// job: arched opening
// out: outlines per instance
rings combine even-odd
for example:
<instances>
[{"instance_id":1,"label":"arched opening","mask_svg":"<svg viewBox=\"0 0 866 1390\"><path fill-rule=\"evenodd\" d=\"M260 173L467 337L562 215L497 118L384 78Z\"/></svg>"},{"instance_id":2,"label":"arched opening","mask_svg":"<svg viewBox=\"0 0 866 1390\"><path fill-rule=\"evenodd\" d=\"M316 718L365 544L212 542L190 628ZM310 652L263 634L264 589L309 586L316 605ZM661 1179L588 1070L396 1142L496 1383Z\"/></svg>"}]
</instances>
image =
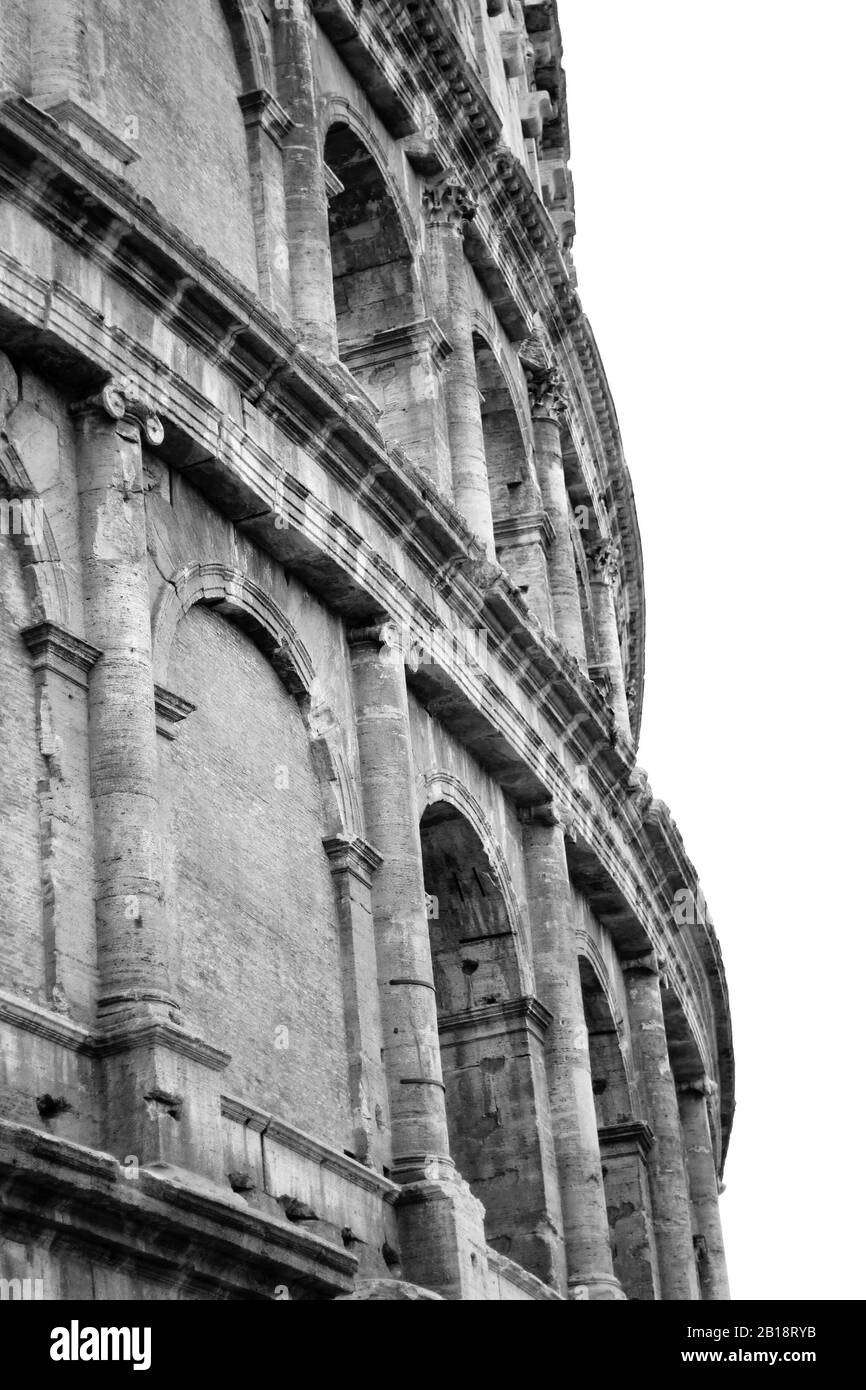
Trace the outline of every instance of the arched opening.
<instances>
[{"instance_id":1,"label":"arched opening","mask_svg":"<svg viewBox=\"0 0 866 1390\"><path fill-rule=\"evenodd\" d=\"M393 197L376 160L347 123L337 122L328 130L323 157L330 174L329 227L339 345L341 350L370 337L371 333L412 323L421 314L411 250Z\"/></svg>"},{"instance_id":2,"label":"arched opening","mask_svg":"<svg viewBox=\"0 0 866 1390\"><path fill-rule=\"evenodd\" d=\"M602 1159L602 1168L614 1270L630 1300L654 1301L660 1296L646 1158L651 1137L646 1127L637 1120L633 1091L626 1069L624 1054L624 1025L615 1016L610 996L590 962L583 958L580 967L582 995L589 1039L592 1081Z\"/></svg>"},{"instance_id":3,"label":"arched opening","mask_svg":"<svg viewBox=\"0 0 866 1390\"><path fill-rule=\"evenodd\" d=\"M258 620L236 597L237 610L216 611L206 602L195 602L176 624L165 673L166 686L195 705L169 742L160 740L163 833L168 852L165 875L167 904L176 935L176 973L182 1006L192 1028L206 1038L225 1039L232 1058L225 1076L225 1088L344 1149L351 1139L351 1124L339 930L329 863L322 845L322 805L305 718L288 672L280 669L281 648L269 651Z\"/></svg>"},{"instance_id":4,"label":"arched opening","mask_svg":"<svg viewBox=\"0 0 866 1390\"><path fill-rule=\"evenodd\" d=\"M507 571L543 624L551 628L553 623L547 567L547 543L542 500L512 394L505 374L490 346L477 332L473 338L478 389L480 398L485 455L493 521L496 558Z\"/></svg>"},{"instance_id":5,"label":"arched opening","mask_svg":"<svg viewBox=\"0 0 866 1390\"><path fill-rule=\"evenodd\" d=\"M423 296L407 228L389 184L375 156L344 119L331 124L323 149L329 184L329 229L339 356L381 410L381 430L387 441L404 448L410 459L443 486L448 476L448 437L440 386L441 368L451 349L435 322L426 317Z\"/></svg>"},{"instance_id":6,"label":"arched opening","mask_svg":"<svg viewBox=\"0 0 866 1390\"><path fill-rule=\"evenodd\" d=\"M543 1138L548 1133L543 1046L544 1014L523 990L514 909L477 831L454 805L440 800L428 806L420 823L425 882L430 899L430 933L450 1145L457 1167L485 1208L488 1243L546 1281L555 1283L561 1225L552 1146Z\"/></svg>"}]
</instances>

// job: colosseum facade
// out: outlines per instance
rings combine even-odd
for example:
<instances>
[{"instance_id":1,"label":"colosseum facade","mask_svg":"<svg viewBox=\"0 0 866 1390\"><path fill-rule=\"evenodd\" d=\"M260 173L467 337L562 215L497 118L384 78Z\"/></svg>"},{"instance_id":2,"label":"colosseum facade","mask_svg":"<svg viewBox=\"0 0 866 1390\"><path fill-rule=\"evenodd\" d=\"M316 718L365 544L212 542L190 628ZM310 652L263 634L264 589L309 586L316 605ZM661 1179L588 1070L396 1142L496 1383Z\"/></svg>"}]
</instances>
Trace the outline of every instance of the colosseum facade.
<instances>
[{"instance_id":1,"label":"colosseum facade","mask_svg":"<svg viewBox=\"0 0 866 1390\"><path fill-rule=\"evenodd\" d=\"M712 920L675 823L636 759L645 672L640 536L610 388L575 284L573 192L561 34L552 0L4 0L0 32L0 729L0 1223L0 1276L36 1281L49 1299L721 1300L728 1296L717 1192L733 1114L733 1058L725 977Z\"/></svg>"}]
</instances>

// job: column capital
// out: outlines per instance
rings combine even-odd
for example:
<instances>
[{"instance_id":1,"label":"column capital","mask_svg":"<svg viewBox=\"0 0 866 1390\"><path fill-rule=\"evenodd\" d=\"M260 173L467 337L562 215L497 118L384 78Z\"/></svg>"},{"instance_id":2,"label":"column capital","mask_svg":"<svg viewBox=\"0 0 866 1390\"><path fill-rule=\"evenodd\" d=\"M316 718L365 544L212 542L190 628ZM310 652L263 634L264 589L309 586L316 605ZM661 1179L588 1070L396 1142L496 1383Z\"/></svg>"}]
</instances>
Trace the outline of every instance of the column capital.
<instances>
[{"instance_id":1,"label":"column capital","mask_svg":"<svg viewBox=\"0 0 866 1390\"><path fill-rule=\"evenodd\" d=\"M592 566L594 580L610 585L614 583L619 573L620 559L619 549L615 542L608 538L603 540L591 551L589 556Z\"/></svg>"},{"instance_id":2,"label":"column capital","mask_svg":"<svg viewBox=\"0 0 866 1390\"><path fill-rule=\"evenodd\" d=\"M137 384L131 377L111 378L100 391L70 406L70 412L75 418L100 412L113 421L129 420L140 429L149 445L156 448L163 442L165 435L164 427L161 419L151 408Z\"/></svg>"},{"instance_id":3,"label":"column capital","mask_svg":"<svg viewBox=\"0 0 866 1390\"><path fill-rule=\"evenodd\" d=\"M446 170L440 177L426 184L423 194L423 199L429 224L433 226L448 226L461 233L464 229L465 223L475 218L477 210L477 200L454 170Z\"/></svg>"},{"instance_id":4,"label":"column capital","mask_svg":"<svg viewBox=\"0 0 866 1390\"><path fill-rule=\"evenodd\" d=\"M238 101L243 114L244 123L247 128L260 127L279 149L283 147L295 124L293 119L271 92L265 89L252 89L240 95Z\"/></svg>"},{"instance_id":5,"label":"column capital","mask_svg":"<svg viewBox=\"0 0 866 1390\"><path fill-rule=\"evenodd\" d=\"M690 1094L710 1100L718 1091L717 1083L705 1075L701 1075L677 1083L676 1089L678 1094L683 1095Z\"/></svg>"},{"instance_id":6,"label":"column capital","mask_svg":"<svg viewBox=\"0 0 866 1390\"><path fill-rule=\"evenodd\" d=\"M542 366L530 365L526 371L526 376L532 416L533 420L549 420L558 424L567 407L567 402L562 374L555 366Z\"/></svg>"},{"instance_id":7,"label":"column capital","mask_svg":"<svg viewBox=\"0 0 866 1390\"><path fill-rule=\"evenodd\" d=\"M518 807L518 818L520 823L527 825L541 825L548 828L564 828L564 821L563 814L553 801L549 801L530 805L523 805Z\"/></svg>"},{"instance_id":8,"label":"column capital","mask_svg":"<svg viewBox=\"0 0 866 1390\"><path fill-rule=\"evenodd\" d=\"M332 836L323 839L322 843L330 864L332 874L351 872L369 887L372 881L372 877L382 864L384 856L363 838L355 837Z\"/></svg>"},{"instance_id":9,"label":"column capital","mask_svg":"<svg viewBox=\"0 0 866 1390\"><path fill-rule=\"evenodd\" d=\"M399 626L393 619L383 616L374 618L363 624L346 628L346 640L350 647L370 645L398 650L401 646L401 635Z\"/></svg>"},{"instance_id":10,"label":"column capital","mask_svg":"<svg viewBox=\"0 0 866 1390\"><path fill-rule=\"evenodd\" d=\"M623 973L632 973L659 977L663 975L667 962L665 957L654 950L650 950L639 956L628 958L620 958L620 965Z\"/></svg>"}]
</instances>

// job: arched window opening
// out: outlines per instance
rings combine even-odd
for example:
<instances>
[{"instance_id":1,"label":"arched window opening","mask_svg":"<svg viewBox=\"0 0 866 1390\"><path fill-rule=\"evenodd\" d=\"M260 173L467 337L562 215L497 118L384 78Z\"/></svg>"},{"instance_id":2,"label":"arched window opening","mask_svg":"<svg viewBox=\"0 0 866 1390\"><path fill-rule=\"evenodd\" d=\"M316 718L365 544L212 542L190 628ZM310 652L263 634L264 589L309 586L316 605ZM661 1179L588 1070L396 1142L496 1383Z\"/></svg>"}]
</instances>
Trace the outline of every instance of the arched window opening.
<instances>
[{"instance_id":1,"label":"arched window opening","mask_svg":"<svg viewBox=\"0 0 866 1390\"><path fill-rule=\"evenodd\" d=\"M544 1078L543 1027L535 1004L523 993L513 911L477 832L460 811L441 800L428 807L420 824L426 888L430 897L430 933L451 1152L459 1170L485 1208L487 1240L493 1247L550 1283L555 1279L557 1226L553 1159L544 1149L540 1091Z\"/></svg>"},{"instance_id":2,"label":"arched window opening","mask_svg":"<svg viewBox=\"0 0 866 1390\"><path fill-rule=\"evenodd\" d=\"M439 378L450 348L437 324L427 317L413 253L393 194L377 161L346 122L335 122L329 130L323 151L329 179L329 228L337 329L340 357L382 412L380 425L386 441L402 447L414 463L443 487L449 475L448 437Z\"/></svg>"},{"instance_id":3,"label":"arched window opening","mask_svg":"<svg viewBox=\"0 0 866 1390\"><path fill-rule=\"evenodd\" d=\"M614 1016L608 994L589 962L583 958L580 965L582 994L589 1039L592 1081L602 1160L602 1168L614 1269L629 1299L654 1301L659 1295L658 1275L645 1156L652 1138L646 1126L638 1121L624 1058L622 1028Z\"/></svg>"},{"instance_id":4,"label":"arched window opening","mask_svg":"<svg viewBox=\"0 0 866 1390\"><path fill-rule=\"evenodd\" d=\"M506 569L534 612L546 626L552 627L546 551L549 540L542 501L508 381L491 348L481 335L476 333L473 338L478 388L480 397L484 445L497 560Z\"/></svg>"}]
</instances>

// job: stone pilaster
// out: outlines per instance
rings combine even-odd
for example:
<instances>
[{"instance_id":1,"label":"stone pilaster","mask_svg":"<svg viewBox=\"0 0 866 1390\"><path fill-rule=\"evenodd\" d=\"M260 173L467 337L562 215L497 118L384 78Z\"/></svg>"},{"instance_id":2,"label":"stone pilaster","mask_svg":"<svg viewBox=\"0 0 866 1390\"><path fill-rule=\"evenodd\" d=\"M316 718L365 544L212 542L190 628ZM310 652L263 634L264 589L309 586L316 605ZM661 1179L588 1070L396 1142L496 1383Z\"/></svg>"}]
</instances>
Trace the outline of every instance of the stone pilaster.
<instances>
[{"instance_id":1,"label":"stone pilaster","mask_svg":"<svg viewBox=\"0 0 866 1390\"><path fill-rule=\"evenodd\" d=\"M192 1168L207 1178L222 1179L218 1078L229 1056L184 1030L169 975L172 953L164 904L158 810L157 727L152 662L141 435L154 447L163 441L163 424L139 401L130 382L108 385L100 394L72 408L77 428L76 453L86 642L100 653L89 675L90 789L93 815L98 986L96 1038L103 1076L103 1145L121 1158L133 1157L141 1167L157 1162Z\"/></svg>"},{"instance_id":2,"label":"stone pilaster","mask_svg":"<svg viewBox=\"0 0 866 1390\"><path fill-rule=\"evenodd\" d=\"M410 738L404 659L396 626L386 622L348 631L365 823L368 835L381 848L382 862L373 879L372 898L381 1009L381 1049L389 1096L392 1157L390 1176L404 1187L397 1205L405 1277L453 1298L480 1297L487 1268L482 1208L459 1178L450 1155L417 804Z\"/></svg>"},{"instance_id":3,"label":"stone pilaster","mask_svg":"<svg viewBox=\"0 0 866 1390\"><path fill-rule=\"evenodd\" d=\"M629 1300L654 1301L660 1297L660 1290L647 1165L647 1159L652 1147L652 1131L645 1123L632 1121L603 1127L599 1132L606 1200L615 1269Z\"/></svg>"},{"instance_id":4,"label":"stone pilaster","mask_svg":"<svg viewBox=\"0 0 866 1390\"><path fill-rule=\"evenodd\" d=\"M661 994L659 966L653 952L634 960L622 962L627 992L630 1032L642 1103L655 1139L648 1160L655 1236L662 1298L666 1300L697 1300L699 1296L692 1232L688 1185L684 1161L675 1081L669 1059Z\"/></svg>"},{"instance_id":5,"label":"stone pilaster","mask_svg":"<svg viewBox=\"0 0 866 1390\"><path fill-rule=\"evenodd\" d=\"M465 224L475 216L475 200L451 172L426 187L424 196L427 215L427 260L436 319L441 324L452 349L445 377L445 397L451 460L451 479L454 504L486 548L490 560L495 558L492 513L486 466L482 416L474 352L467 265L463 243Z\"/></svg>"},{"instance_id":6,"label":"stone pilaster","mask_svg":"<svg viewBox=\"0 0 866 1390\"><path fill-rule=\"evenodd\" d=\"M495 523L495 539L498 560L513 581L524 594L528 605L547 630L555 630L554 616L549 581L549 557L554 541L553 529L547 512L541 507L540 501L537 509Z\"/></svg>"},{"instance_id":7,"label":"stone pilaster","mask_svg":"<svg viewBox=\"0 0 866 1390\"><path fill-rule=\"evenodd\" d=\"M60 126L79 142L88 154L104 163L113 173L122 174L128 164L138 159L138 154L128 140L136 137L135 112L129 112L130 130L123 132L112 131L106 123L103 99L92 74L87 26L87 8L85 0L30 0L32 100L54 118Z\"/></svg>"},{"instance_id":8,"label":"stone pilaster","mask_svg":"<svg viewBox=\"0 0 866 1390\"><path fill-rule=\"evenodd\" d=\"M719 1186L708 1109L709 1097L716 1091L715 1083L702 1077L678 1086L680 1116L690 1193L694 1240L702 1297L708 1301L725 1301L730 1299L724 1244L719 1209Z\"/></svg>"},{"instance_id":9,"label":"stone pilaster","mask_svg":"<svg viewBox=\"0 0 866 1390\"><path fill-rule=\"evenodd\" d=\"M245 125L250 173L259 291L262 301L285 322L292 322L292 292L290 274L290 258L286 225L286 201L283 171L286 144L294 123L273 96L265 90L255 90L243 94L239 99Z\"/></svg>"},{"instance_id":10,"label":"stone pilaster","mask_svg":"<svg viewBox=\"0 0 866 1390\"><path fill-rule=\"evenodd\" d=\"M372 882L383 856L358 836L348 839L335 836L323 841L335 884L340 927L343 986L349 1065L349 1081L354 1123L354 1152L359 1159L381 1170L392 1165L390 1144L387 1087L381 1057L382 1025L376 963L376 946L372 908Z\"/></svg>"},{"instance_id":11,"label":"stone pilaster","mask_svg":"<svg viewBox=\"0 0 866 1390\"><path fill-rule=\"evenodd\" d=\"M536 463L543 504L550 520L553 536L548 562L549 583L555 633L585 671L586 667L586 648L579 589L571 531L571 516L565 481L559 421L565 404L559 374L553 368L531 368L527 377L532 413Z\"/></svg>"},{"instance_id":12,"label":"stone pilaster","mask_svg":"<svg viewBox=\"0 0 866 1390\"><path fill-rule=\"evenodd\" d=\"M382 411L379 426L386 441L402 447L412 462L430 476L438 488L447 496L451 491L449 442L444 397L444 379L452 349L435 319L426 319L407 325L382 329L363 340L341 344L341 360L369 392Z\"/></svg>"},{"instance_id":13,"label":"stone pilaster","mask_svg":"<svg viewBox=\"0 0 866 1390\"><path fill-rule=\"evenodd\" d=\"M283 164L286 230L289 247L289 273L292 309L292 324L302 343L324 359L335 359L338 353L329 234L326 178L318 110L319 102L313 59L316 26L309 0L288 0L272 8L271 23L277 86L276 97L295 123L283 141Z\"/></svg>"},{"instance_id":14,"label":"stone pilaster","mask_svg":"<svg viewBox=\"0 0 866 1390\"><path fill-rule=\"evenodd\" d=\"M45 995L61 1013L72 1007L78 1017L90 1015L92 1007L92 973L80 945L80 924L91 920L93 908L93 831L87 760L89 674L101 654L98 649L52 622L44 621L21 632L31 654L37 695L37 728L45 770L39 789L43 892L43 924L46 968Z\"/></svg>"},{"instance_id":15,"label":"stone pilaster","mask_svg":"<svg viewBox=\"0 0 866 1390\"><path fill-rule=\"evenodd\" d=\"M631 729L626 687L618 631L615 596L615 590L619 572L619 556L616 546L608 539L596 546L590 557L590 579L597 644L598 665L606 674L610 688L610 700L613 711L615 729L626 738L631 739Z\"/></svg>"},{"instance_id":16,"label":"stone pilaster","mask_svg":"<svg viewBox=\"0 0 866 1390\"><path fill-rule=\"evenodd\" d=\"M545 1046L551 1117L560 1187L570 1297L610 1300L625 1298L613 1270L590 1063L589 1041L581 990L577 937L563 831L550 807L524 812L523 846L537 994L552 1016Z\"/></svg>"}]
</instances>

